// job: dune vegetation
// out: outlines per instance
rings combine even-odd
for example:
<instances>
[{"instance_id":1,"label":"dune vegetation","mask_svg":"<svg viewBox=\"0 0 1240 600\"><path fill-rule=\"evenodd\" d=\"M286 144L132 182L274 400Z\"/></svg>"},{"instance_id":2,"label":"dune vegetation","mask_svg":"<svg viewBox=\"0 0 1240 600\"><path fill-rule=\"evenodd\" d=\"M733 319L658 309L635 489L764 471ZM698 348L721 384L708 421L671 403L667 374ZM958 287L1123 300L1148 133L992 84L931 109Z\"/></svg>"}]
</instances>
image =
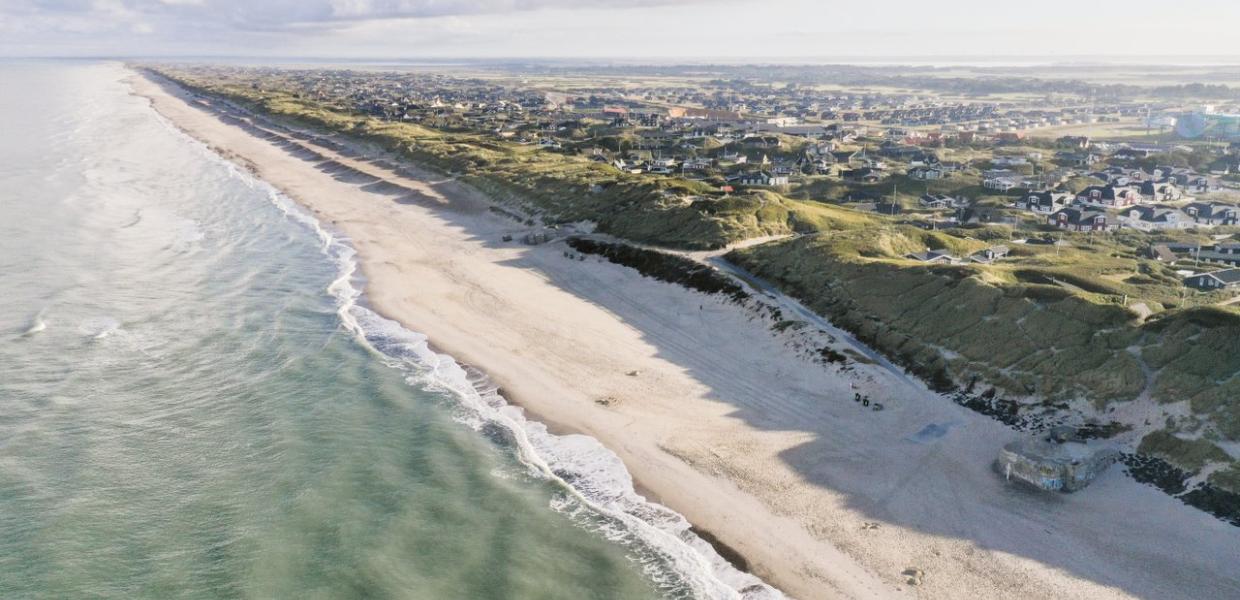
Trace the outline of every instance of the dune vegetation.
<instances>
[{"instance_id":1,"label":"dune vegetation","mask_svg":"<svg viewBox=\"0 0 1240 600\"><path fill-rule=\"evenodd\" d=\"M982 386L1035 405L1054 408L1076 399L1087 399L1098 409L1147 396L1160 403L1188 402L1192 418L1145 424L1153 432L1140 449L1164 457L1193 474L1211 462L1227 463L1231 459L1215 442L1240 439L1240 314L1231 308L1205 304L1211 297L1185 301L1160 267L1141 269L1134 259L1115 255L1113 238L1092 246L1086 239L1069 250L1039 245L1014 245L1013 260L993 264L927 265L903 258L910 252L931 248L966 256L987 243L907 226L857 231L829 232L730 252L727 258L775 284L941 389ZM1215 484L1240 492L1234 475L1219 475ZM1158 312L1135 309L1137 303L1158 304Z\"/></svg>"},{"instance_id":2,"label":"dune vegetation","mask_svg":"<svg viewBox=\"0 0 1240 600\"><path fill-rule=\"evenodd\" d=\"M382 119L304 99L290 93L164 72L190 89L232 101L281 122L351 137L408 159L420 166L456 176L499 201L516 206L548 223L596 222L598 230L635 242L681 249L714 249L755 237L794 234L785 239L730 252L726 258L779 287L940 389L990 390L1036 408L1063 409L1071 402L1085 399L1098 409L1146 397L1165 404L1188 402L1191 417L1145 424L1143 449L1195 473L1211 464L1233 461L1221 447L1240 440L1240 311L1220 304L1224 296L1185 290L1175 269L1144 257L1145 250L1158 235L1131 231L1095 236L1047 231L1030 236L1003 225L931 231L888 216L866 213L815 200L816 192L793 197L770 190L725 191L714 185L673 176L633 175L588 158L483 136ZM1008 258L994 263L926 264L905 257L931 248L963 258L1000 243L1012 249ZM1214 467L1211 483L1240 493L1240 466ZM1204 236L1182 231L1176 239L1206 241Z\"/></svg>"},{"instance_id":3,"label":"dune vegetation","mask_svg":"<svg viewBox=\"0 0 1240 600\"><path fill-rule=\"evenodd\" d=\"M763 189L730 194L704 183L676 177L628 174L584 157L541 151L533 146L490 139L476 134L446 132L411 123L387 121L349 111L332 109L287 93L173 76L178 83L200 92L222 97L265 115L302 126L344 134L402 156L428 168L454 175L498 200L517 203L551 223L594 221L601 231L640 242L687 249L712 249L753 237L857 228L870 224L875 218L832 205L792 199Z\"/></svg>"}]
</instances>

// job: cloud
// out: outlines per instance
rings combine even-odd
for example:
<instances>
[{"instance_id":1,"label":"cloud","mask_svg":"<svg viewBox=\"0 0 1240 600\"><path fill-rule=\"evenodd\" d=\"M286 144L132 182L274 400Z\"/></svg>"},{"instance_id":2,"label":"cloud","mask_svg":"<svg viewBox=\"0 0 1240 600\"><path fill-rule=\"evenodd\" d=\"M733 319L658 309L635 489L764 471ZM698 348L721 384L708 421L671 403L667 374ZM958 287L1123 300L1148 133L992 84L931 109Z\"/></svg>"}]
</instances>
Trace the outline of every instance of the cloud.
<instances>
[{"instance_id":1,"label":"cloud","mask_svg":"<svg viewBox=\"0 0 1240 600\"><path fill-rule=\"evenodd\" d=\"M146 14L130 3L120 0L6 0L5 4L0 4L0 31L18 34L36 35L47 33L60 33L84 36L114 31L132 33L150 33L153 29Z\"/></svg>"},{"instance_id":2,"label":"cloud","mask_svg":"<svg viewBox=\"0 0 1240 600\"><path fill-rule=\"evenodd\" d=\"M614 0L326 0L326 4L330 5L333 18L354 19L392 18L396 17L417 18L522 12L543 9L582 9L604 7L628 7L659 6L696 3L704 0L640 0L618 3Z\"/></svg>"},{"instance_id":3,"label":"cloud","mask_svg":"<svg viewBox=\"0 0 1240 600\"><path fill-rule=\"evenodd\" d=\"M1069 0L1044 0L1037 12L1013 21L1013 9L987 0L944 0L927 13L921 0L891 0L877 21L871 5L820 0L0 0L0 55L214 56L347 58L476 57L723 57L751 60L769 57L880 56L1008 54L1235 54L1233 25L1240 19L1240 2L1219 6L1216 0L1180 0L1179 10L1166 14L1154 0L1104 0L1108 4L1123 3L1123 12ZM1092 37L1082 36L1080 23L1104 19L1115 29L1129 32L1100 48ZM1164 36L1165 31L1194 31L1193 37ZM1072 22L1063 21L1062 14L1078 15Z\"/></svg>"},{"instance_id":4,"label":"cloud","mask_svg":"<svg viewBox=\"0 0 1240 600\"><path fill-rule=\"evenodd\" d=\"M33 25L62 25L75 30L82 19L97 20L97 29L132 27L135 22L157 27L161 23L168 26L186 25L192 28L214 27L242 30L274 30L311 26L330 27L359 21L395 19L413 19L535 11L545 9L570 9L608 7L648 7L698 3L706 0L633 0L619 5L613 0L6 0L0 3L0 21L24 21Z\"/></svg>"}]
</instances>

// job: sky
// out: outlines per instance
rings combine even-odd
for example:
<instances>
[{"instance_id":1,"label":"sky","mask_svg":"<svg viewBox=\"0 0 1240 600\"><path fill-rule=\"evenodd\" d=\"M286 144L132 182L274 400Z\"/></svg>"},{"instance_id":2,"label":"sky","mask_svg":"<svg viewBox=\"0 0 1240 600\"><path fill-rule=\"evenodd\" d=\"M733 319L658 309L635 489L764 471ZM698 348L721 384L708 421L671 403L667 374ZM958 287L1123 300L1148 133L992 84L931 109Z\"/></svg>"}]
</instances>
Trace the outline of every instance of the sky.
<instances>
[{"instance_id":1,"label":"sky","mask_svg":"<svg viewBox=\"0 0 1240 600\"><path fill-rule=\"evenodd\" d=\"M965 57L1134 57L1147 56L1240 57L1240 2L1225 0L1181 0L1171 3L1148 0L1044 0L1035 3L1006 0L885 0L881 2L818 0L0 0L0 56L249 57L374 59L517 58L601 58L621 60L716 60L849 59Z\"/></svg>"}]
</instances>

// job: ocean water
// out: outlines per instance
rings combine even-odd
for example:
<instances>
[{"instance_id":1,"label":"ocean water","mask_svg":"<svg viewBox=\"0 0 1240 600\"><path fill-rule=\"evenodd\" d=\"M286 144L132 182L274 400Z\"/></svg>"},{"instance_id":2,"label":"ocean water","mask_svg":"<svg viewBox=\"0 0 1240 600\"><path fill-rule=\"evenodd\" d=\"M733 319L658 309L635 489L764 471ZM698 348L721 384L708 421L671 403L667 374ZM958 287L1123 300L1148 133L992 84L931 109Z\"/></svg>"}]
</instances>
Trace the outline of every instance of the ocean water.
<instances>
[{"instance_id":1,"label":"ocean water","mask_svg":"<svg viewBox=\"0 0 1240 600\"><path fill-rule=\"evenodd\" d=\"M0 598L357 598L582 599L775 597L776 592L721 562L677 514L641 500L616 458L588 437L550 435L489 390L484 379L429 351L422 337L368 311L347 240L323 229L289 201L174 128L124 85L129 72L116 63L0 62L0 491Z\"/></svg>"}]
</instances>

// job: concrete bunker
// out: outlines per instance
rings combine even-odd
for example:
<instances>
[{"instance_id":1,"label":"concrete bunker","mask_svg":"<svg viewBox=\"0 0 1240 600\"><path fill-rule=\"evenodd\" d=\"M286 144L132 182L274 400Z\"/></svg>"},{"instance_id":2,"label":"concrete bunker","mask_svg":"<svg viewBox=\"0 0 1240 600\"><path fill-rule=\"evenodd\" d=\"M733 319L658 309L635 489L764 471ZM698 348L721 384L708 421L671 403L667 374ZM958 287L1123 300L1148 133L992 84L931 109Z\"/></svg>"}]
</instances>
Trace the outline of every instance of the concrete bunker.
<instances>
[{"instance_id":1,"label":"concrete bunker","mask_svg":"<svg viewBox=\"0 0 1240 600\"><path fill-rule=\"evenodd\" d=\"M1052 491L1073 492L1084 488L1120 458L1120 453L1111 446L1086 444L1071 427L1057 427L1036 437L1018 440L1005 445L999 453L995 468L1009 481L1017 481L1042 489Z\"/></svg>"}]
</instances>

